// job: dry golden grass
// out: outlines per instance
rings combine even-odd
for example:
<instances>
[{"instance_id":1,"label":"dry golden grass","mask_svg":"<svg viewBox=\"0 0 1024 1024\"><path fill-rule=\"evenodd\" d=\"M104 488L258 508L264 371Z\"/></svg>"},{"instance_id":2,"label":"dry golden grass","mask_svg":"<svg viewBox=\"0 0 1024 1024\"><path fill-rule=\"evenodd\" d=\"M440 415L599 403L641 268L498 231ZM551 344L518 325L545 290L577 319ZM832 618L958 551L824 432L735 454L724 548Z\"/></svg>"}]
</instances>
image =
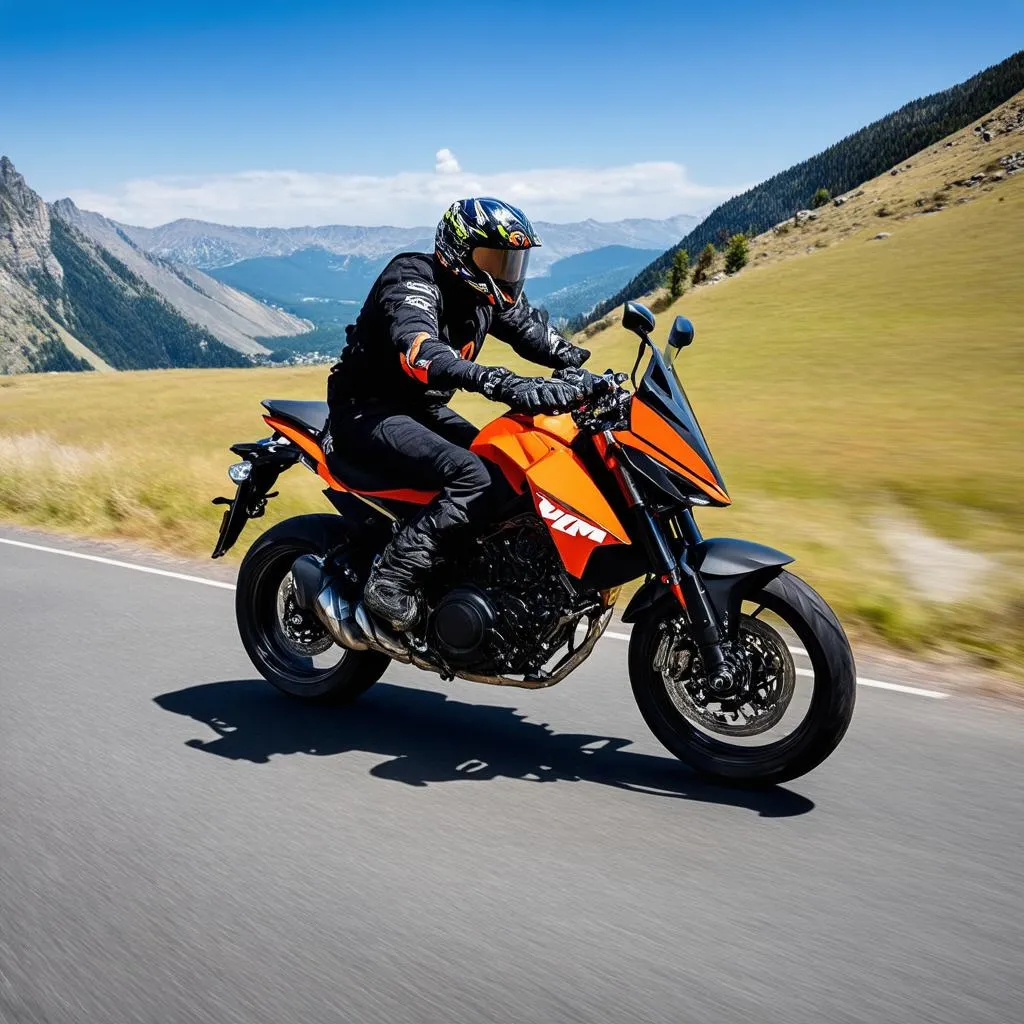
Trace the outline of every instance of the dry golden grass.
<instances>
[{"instance_id":1,"label":"dry golden grass","mask_svg":"<svg viewBox=\"0 0 1024 1024\"><path fill-rule=\"evenodd\" d=\"M319 397L324 391L324 370L315 368L293 370L158 371L109 375L71 374L0 378L0 516L32 525L83 532L97 536L134 538L193 555L211 548L222 511L209 504L212 495L233 493L224 469L234 458L226 449L232 443L267 435L258 402L261 397ZM312 475L296 471L283 479L283 492L259 527L324 503Z\"/></svg>"}]
</instances>

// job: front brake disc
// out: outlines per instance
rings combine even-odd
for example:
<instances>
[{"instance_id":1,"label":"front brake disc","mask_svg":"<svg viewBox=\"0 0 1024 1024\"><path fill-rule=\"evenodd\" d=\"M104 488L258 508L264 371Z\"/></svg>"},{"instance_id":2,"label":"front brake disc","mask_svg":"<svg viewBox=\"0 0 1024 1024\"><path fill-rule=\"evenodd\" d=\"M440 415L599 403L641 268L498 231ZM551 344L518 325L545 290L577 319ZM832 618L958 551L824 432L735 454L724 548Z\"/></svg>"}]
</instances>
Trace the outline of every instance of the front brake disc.
<instances>
[{"instance_id":1,"label":"front brake disc","mask_svg":"<svg viewBox=\"0 0 1024 1024\"><path fill-rule=\"evenodd\" d=\"M672 704L686 718L709 732L730 737L754 736L766 732L780 722L790 705L795 689L795 665L784 638L770 626L749 616L742 616L735 652L738 683L736 692L726 695L717 694L708 687L701 656L688 636L675 637L667 633L657 651L655 661Z\"/></svg>"}]
</instances>

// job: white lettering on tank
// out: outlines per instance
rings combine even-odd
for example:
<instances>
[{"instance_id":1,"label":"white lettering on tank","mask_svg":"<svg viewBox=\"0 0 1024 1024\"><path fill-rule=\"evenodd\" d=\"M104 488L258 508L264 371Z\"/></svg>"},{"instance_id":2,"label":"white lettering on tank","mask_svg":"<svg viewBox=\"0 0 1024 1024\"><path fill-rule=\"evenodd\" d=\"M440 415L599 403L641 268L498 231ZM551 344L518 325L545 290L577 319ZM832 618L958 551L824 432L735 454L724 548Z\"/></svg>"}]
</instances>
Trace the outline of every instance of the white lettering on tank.
<instances>
[{"instance_id":1,"label":"white lettering on tank","mask_svg":"<svg viewBox=\"0 0 1024 1024\"><path fill-rule=\"evenodd\" d=\"M568 535L587 539L596 544L604 543L608 533L595 525L572 514L559 507L542 495L538 495L538 505L541 516L552 524L551 528Z\"/></svg>"}]
</instances>

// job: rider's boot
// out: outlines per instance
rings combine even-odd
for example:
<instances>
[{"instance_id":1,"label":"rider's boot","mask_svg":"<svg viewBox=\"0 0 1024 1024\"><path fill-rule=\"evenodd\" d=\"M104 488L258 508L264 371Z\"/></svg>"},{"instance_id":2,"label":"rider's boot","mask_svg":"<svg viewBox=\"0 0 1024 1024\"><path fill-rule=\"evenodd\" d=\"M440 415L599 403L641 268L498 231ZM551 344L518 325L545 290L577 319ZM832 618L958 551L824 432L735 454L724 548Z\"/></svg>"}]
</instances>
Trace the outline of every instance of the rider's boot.
<instances>
[{"instance_id":1,"label":"rider's boot","mask_svg":"<svg viewBox=\"0 0 1024 1024\"><path fill-rule=\"evenodd\" d=\"M442 530L465 522L465 512L443 501L403 526L395 535L372 569L364 590L363 601L368 611L379 619L388 623L398 632L405 632L413 628L423 615L423 602L419 585L437 559Z\"/></svg>"},{"instance_id":2,"label":"rider's boot","mask_svg":"<svg viewBox=\"0 0 1024 1024\"><path fill-rule=\"evenodd\" d=\"M363 602L368 611L378 619L387 623L398 632L409 631L421 617L421 598L419 593L417 577L401 561L395 559L390 544L379 560L374 564L364 589Z\"/></svg>"}]
</instances>

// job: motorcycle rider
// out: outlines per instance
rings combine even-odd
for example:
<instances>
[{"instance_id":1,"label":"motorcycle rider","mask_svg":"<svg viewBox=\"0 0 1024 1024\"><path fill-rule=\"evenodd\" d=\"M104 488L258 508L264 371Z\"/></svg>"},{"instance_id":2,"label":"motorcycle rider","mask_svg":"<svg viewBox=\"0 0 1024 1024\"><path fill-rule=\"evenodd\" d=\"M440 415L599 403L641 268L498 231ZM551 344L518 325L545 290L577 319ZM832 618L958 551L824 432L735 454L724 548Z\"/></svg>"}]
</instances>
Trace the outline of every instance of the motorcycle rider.
<instances>
[{"instance_id":1,"label":"motorcycle rider","mask_svg":"<svg viewBox=\"0 0 1024 1024\"><path fill-rule=\"evenodd\" d=\"M393 258L372 287L355 323L346 328L347 344L329 376L330 436L324 441L329 466L333 450L397 487L440 491L434 499L398 530L371 572L362 597L368 610L400 631L411 629L421 615L418 585L437 556L443 539L487 512L491 476L483 460L468 450L478 429L447 406L457 388L480 393L519 412L552 414L568 411L593 392L597 377L580 368L591 353L566 341L548 322L547 314L530 307L523 292L531 250L542 242L521 210L494 198L472 198L454 202L437 226L434 253L403 253ZM520 376L503 367L476 364L486 334L493 334L528 360L560 371L551 378Z\"/></svg>"}]
</instances>

